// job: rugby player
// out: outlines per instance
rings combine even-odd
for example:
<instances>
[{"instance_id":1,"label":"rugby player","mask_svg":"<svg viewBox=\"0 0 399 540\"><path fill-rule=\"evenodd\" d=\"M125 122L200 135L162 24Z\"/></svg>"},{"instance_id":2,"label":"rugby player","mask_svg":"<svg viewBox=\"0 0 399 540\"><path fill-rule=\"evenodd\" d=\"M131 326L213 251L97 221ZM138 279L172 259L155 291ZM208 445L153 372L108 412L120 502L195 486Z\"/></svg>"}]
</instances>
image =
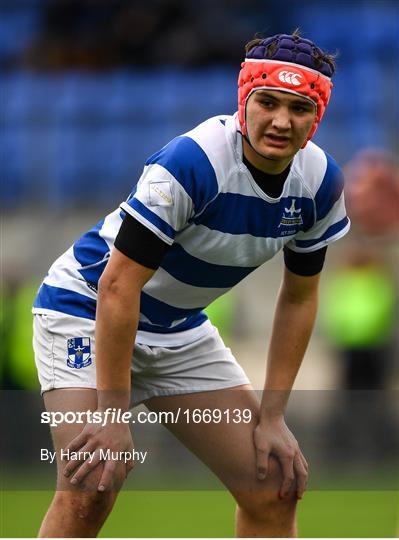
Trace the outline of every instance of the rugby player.
<instances>
[{"instance_id":1,"label":"rugby player","mask_svg":"<svg viewBox=\"0 0 399 540\"><path fill-rule=\"evenodd\" d=\"M243 537L296 537L295 505L305 491L309 465L284 420L285 407L312 331L316 313L318 285L328 244L342 237L350 227L344 204L342 174L334 159L311 141L330 98L335 59L296 32L248 42L238 81L238 114L213 117L172 141L148 159L141 177L126 201L83 236L52 265L38 293L34 308L34 348L46 410L103 411L110 407L127 411L131 404L143 403L152 411L175 411L179 408L251 409L251 423L200 424L184 422L166 426L222 480L237 502L236 535ZM99 460L100 448L122 453L133 450L130 426L118 423L61 426L52 432L58 459L58 489L41 527L40 536L95 536L107 517L132 463ZM202 309L280 251L284 250L285 265L270 342L265 386L260 404L245 374ZM64 462L59 459L61 448L73 451L94 451L96 459Z\"/></svg>"}]
</instances>

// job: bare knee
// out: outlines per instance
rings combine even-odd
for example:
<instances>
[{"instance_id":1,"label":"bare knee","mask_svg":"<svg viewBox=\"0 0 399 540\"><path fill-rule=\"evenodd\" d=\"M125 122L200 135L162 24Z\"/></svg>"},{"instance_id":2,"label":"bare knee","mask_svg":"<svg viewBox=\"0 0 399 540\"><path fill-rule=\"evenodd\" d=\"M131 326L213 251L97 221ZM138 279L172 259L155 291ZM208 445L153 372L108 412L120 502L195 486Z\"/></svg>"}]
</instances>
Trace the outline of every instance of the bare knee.
<instances>
[{"instance_id":1,"label":"bare knee","mask_svg":"<svg viewBox=\"0 0 399 540\"><path fill-rule=\"evenodd\" d=\"M273 493L266 491L255 491L242 494L237 501L239 510L249 518L257 522L271 523L291 521L295 517L296 505L296 497L290 496L283 500L279 499L278 494Z\"/></svg>"},{"instance_id":2,"label":"bare knee","mask_svg":"<svg viewBox=\"0 0 399 540\"><path fill-rule=\"evenodd\" d=\"M117 497L117 491L98 492L97 489L99 479L97 475L101 474L101 470L95 471L83 486L73 487L59 477L58 487L49 510L46 515L39 533L39 537L96 537L109 514Z\"/></svg>"},{"instance_id":3,"label":"bare knee","mask_svg":"<svg viewBox=\"0 0 399 540\"><path fill-rule=\"evenodd\" d=\"M279 490L282 480L281 468L276 459L272 458L269 461L268 478L264 481L258 481L251 490L241 491L234 493L238 506L239 510L245 514L251 519L260 522L272 522L283 520L289 520L294 519L297 501L296 493L293 487L288 496L283 499L279 498Z\"/></svg>"},{"instance_id":4,"label":"bare knee","mask_svg":"<svg viewBox=\"0 0 399 540\"><path fill-rule=\"evenodd\" d=\"M116 497L116 493L112 492L98 492L93 490L87 491L78 491L58 491L55 496L53 504L75 519L77 523L84 523L85 527L101 526L110 512L114 504Z\"/></svg>"}]
</instances>

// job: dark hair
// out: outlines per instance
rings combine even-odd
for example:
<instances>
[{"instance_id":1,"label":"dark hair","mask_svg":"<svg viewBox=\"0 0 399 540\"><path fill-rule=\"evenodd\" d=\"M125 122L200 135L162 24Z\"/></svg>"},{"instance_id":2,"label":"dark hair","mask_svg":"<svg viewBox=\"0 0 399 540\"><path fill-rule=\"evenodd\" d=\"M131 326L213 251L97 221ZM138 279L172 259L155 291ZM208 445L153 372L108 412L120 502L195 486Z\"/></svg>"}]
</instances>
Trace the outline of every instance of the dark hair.
<instances>
[{"instance_id":1,"label":"dark hair","mask_svg":"<svg viewBox=\"0 0 399 540\"><path fill-rule=\"evenodd\" d=\"M264 38L257 35L245 45L246 56L252 57L251 56L250 52L259 47L262 46L262 52L264 57L268 59L274 58L280 47L283 39L291 43L292 53L296 54L296 45L300 43L306 43L310 48L311 61L313 65L311 67L326 74L325 72L326 68L330 77L336 72L336 60L338 53L331 54L321 49L308 39L304 39L301 35L300 29L296 28L291 34L279 34L269 38ZM299 59L296 63L302 63ZM292 60L286 59L286 61L296 61Z\"/></svg>"}]
</instances>

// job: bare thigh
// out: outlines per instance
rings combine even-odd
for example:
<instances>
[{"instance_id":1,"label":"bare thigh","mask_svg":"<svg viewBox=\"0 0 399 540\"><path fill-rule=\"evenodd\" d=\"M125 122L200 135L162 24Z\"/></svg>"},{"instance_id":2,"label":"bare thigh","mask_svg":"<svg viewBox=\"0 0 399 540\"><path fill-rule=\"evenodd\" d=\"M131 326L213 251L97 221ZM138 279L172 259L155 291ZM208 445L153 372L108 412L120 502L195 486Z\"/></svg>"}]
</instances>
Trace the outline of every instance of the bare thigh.
<instances>
[{"instance_id":1,"label":"bare thigh","mask_svg":"<svg viewBox=\"0 0 399 540\"><path fill-rule=\"evenodd\" d=\"M152 398L145 403L150 410L159 411L177 411L180 406L182 410L189 409L217 409L223 411L228 410L232 413L236 409L242 411L248 408L251 412L251 420L248 424L242 421L237 423L231 421L234 414L230 415L230 422L224 421L220 423L199 423L180 421L175 424L168 423L166 427L190 450L213 471L232 493L239 499L239 493L256 490L265 491L276 494L281 481L281 474L279 464L274 458L270 458L270 475L266 481L259 481L257 477L255 449L253 439L253 432L258 423L259 415L259 402L254 391L250 385L244 385L232 389L212 391L174 396Z\"/></svg>"},{"instance_id":2,"label":"bare thigh","mask_svg":"<svg viewBox=\"0 0 399 540\"><path fill-rule=\"evenodd\" d=\"M65 449L68 445L84 428L84 424L76 423L64 423L50 429L53 441L54 449L57 453L57 491L71 491L96 490L104 466L100 463L96 469L90 473L84 483L77 487L71 485L69 479L62 474L66 462L61 461L61 449ZM97 407L97 392L95 389L75 388L67 388L65 389L57 389L44 393L44 400L47 411L58 412L85 412L89 410L95 410Z\"/></svg>"},{"instance_id":3,"label":"bare thigh","mask_svg":"<svg viewBox=\"0 0 399 540\"><path fill-rule=\"evenodd\" d=\"M71 424L65 423L52 428L53 446L57 453L57 490L39 532L39 537L95 537L111 510L118 494L118 490L98 492L98 486L103 470L102 462L92 471L88 474L83 483L73 486L63 472L66 462L61 461L60 456L61 449L65 449L68 445L84 428L84 424L76 423ZM84 412L97 409L97 390L78 388L52 390L45 393L44 398L46 407L49 412Z\"/></svg>"}]
</instances>

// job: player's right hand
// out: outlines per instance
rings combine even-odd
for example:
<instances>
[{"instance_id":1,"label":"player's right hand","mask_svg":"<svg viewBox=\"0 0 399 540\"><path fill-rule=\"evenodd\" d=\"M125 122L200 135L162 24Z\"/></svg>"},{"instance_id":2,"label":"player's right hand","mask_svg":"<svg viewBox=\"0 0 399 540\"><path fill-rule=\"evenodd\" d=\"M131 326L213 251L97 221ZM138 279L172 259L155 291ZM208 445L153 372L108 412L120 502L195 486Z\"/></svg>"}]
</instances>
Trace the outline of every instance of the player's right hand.
<instances>
[{"instance_id":1,"label":"player's right hand","mask_svg":"<svg viewBox=\"0 0 399 540\"><path fill-rule=\"evenodd\" d=\"M115 456L120 453L123 455L129 451L133 457L133 441L129 426L128 424L118 423L109 423L104 426L98 424L88 423L77 437L76 436L64 450L78 453L79 459L73 460L71 459L67 462L63 472L66 477L71 477L70 481L72 485L78 485L82 483L89 473L95 469L100 463L104 464L103 472L98 485L98 491L115 490L119 490L127 476L134 466L133 460L128 461L111 459L105 460L104 456L108 451Z\"/></svg>"},{"instance_id":2,"label":"player's right hand","mask_svg":"<svg viewBox=\"0 0 399 540\"><path fill-rule=\"evenodd\" d=\"M294 436L285 423L283 415L273 418L263 418L254 431L254 441L256 452L257 471L259 480L263 480L267 477L269 456L272 454L278 459L281 465L283 476L281 487L279 493L280 498L286 498L295 482L297 487L296 491L298 499L301 499L306 489L308 477L308 464Z\"/></svg>"}]
</instances>

